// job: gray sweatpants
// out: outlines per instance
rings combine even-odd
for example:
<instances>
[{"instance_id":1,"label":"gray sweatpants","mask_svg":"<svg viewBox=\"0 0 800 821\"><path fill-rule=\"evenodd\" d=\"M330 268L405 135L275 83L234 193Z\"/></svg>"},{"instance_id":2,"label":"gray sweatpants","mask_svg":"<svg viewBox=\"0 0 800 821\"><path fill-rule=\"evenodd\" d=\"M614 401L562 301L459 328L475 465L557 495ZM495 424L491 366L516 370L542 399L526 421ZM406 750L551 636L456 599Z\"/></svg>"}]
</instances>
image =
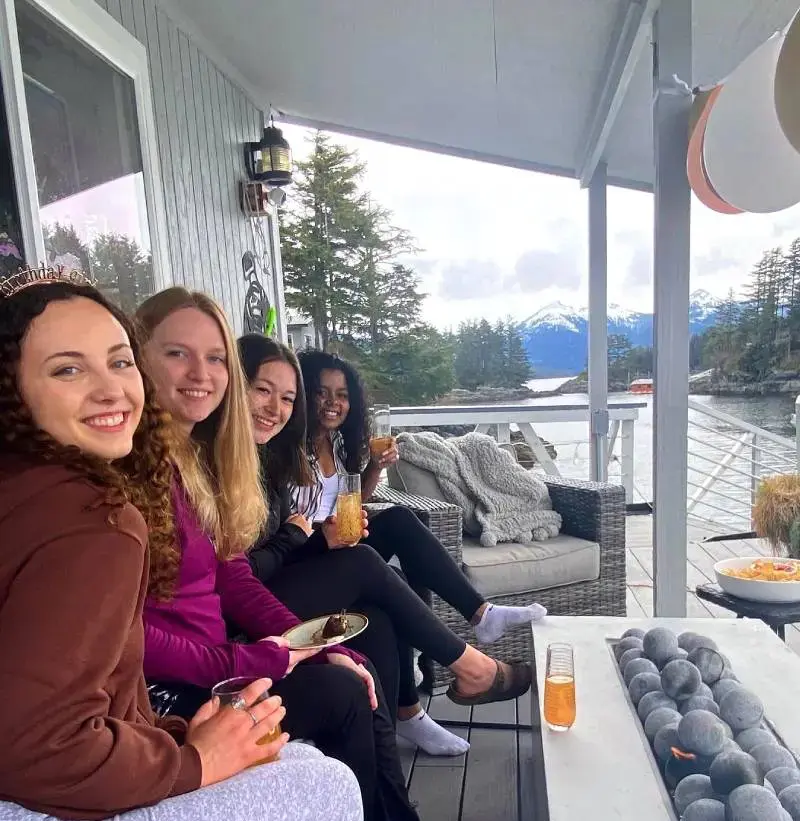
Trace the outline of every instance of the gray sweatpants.
<instances>
[{"instance_id":1,"label":"gray sweatpants","mask_svg":"<svg viewBox=\"0 0 800 821\"><path fill-rule=\"evenodd\" d=\"M115 821L363 821L363 810L359 786L351 770L339 761L327 757L311 746L290 742L282 751L278 761L247 770L228 780L179 796L167 799L151 807L133 810L113 817ZM31 811L12 803L0 802L0 821L57 821L51 816Z\"/></svg>"}]
</instances>

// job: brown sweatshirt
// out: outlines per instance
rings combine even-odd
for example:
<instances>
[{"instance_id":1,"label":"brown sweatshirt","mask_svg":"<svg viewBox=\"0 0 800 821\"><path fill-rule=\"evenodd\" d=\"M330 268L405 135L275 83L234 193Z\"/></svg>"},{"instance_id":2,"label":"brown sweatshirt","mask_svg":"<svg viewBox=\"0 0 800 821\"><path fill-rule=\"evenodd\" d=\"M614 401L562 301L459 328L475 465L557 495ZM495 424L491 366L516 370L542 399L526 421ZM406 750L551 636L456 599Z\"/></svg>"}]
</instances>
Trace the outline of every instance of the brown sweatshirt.
<instances>
[{"instance_id":1,"label":"brown sweatshirt","mask_svg":"<svg viewBox=\"0 0 800 821\"><path fill-rule=\"evenodd\" d=\"M199 788L202 768L195 747L179 745L167 732L155 726L142 672L144 646L142 612L147 583L147 530L143 518L131 504L116 509L104 503L104 491L65 467L35 463L0 454L0 798L65 819L100 819Z\"/></svg>"}]
</instances>

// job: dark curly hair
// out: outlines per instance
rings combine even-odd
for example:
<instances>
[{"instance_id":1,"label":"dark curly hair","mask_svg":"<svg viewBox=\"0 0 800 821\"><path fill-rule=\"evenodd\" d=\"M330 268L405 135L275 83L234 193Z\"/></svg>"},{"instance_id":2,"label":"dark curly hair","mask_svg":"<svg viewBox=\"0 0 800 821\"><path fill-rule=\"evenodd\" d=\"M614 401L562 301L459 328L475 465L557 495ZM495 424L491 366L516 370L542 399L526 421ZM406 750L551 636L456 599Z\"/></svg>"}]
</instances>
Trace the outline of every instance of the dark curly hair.
<instances>
[{"instance_id":1,"label":"dark curly hair","mask_svg":"<svg viewBox=\"0 0 800 821\"><path fill-rule=\"evenodd\" d=\"M145 402L140 423L134 435L132 452L122 459L110 462L82 451L76 446L63 445L37 426L19 391L17 377L23 338L33 320L44 312L50 303L85 298L105 308L124 328L130 340L135 360L139 361L140 353L130 320L120 309L110 303L94 287L65 282L31 286L10 297L0 299L0 452L31 456L45 462L65 465L106 490L105 502L116 507L129 502L139 509L148 524L150 565L149 592L159 597L169 597L171 581L176 577L179 559L174 530L171 501L172 465L169 453L168 416L155 404L153 386L143 373Z\"/></svg>"},{"instance_id":2,"label":"dark curly hair","mask_svg":"<svg viewBox=\"0 0 800 821\"><path fill-rule=\"evenodd\" d=\"M262 364L274 361L284 362L292 367L296 375L297 389L292 413L285 427L267 443L259 447L259 451L262 473L262 480L267 487L277 490L285 485L305 486L313 484L314 478L311 471L306 450L307 407L302 374L297 358L289 347L271 338L258 334L248 334L237 339L242 365L248 384L252 384Z\"/></svg>"},{"instance_id":3,"label":"dark curly hair","mask_svg":"<svg viewBox=\"0 0 800 821\"><path fill-rule=\"evenodd\" d=\"M369 443L370 433L367 396L363 383L355 367L347 361L333 354L317 350L307 350L299 353L298 356L305 385L308 415L307 447L310 454L314 453L314 440L319 430L319 415L317 405L317 399L321 390L320 378L323 370L337 370L343 373L346 381L350 407L348 414L339 430L343 441L343 452L341 456L348 473L360 473L369 459Z\"/></svg>"}]
</instances>

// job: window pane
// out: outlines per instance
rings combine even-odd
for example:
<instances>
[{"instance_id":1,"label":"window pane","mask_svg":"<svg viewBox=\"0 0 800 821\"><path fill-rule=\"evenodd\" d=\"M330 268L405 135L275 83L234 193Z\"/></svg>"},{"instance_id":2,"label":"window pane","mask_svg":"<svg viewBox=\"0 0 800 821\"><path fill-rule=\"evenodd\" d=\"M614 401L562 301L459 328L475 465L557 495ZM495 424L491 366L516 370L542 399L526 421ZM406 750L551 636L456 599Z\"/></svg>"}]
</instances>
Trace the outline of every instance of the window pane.
<instances>
[{"instance_id":1,"label":"window pane","mask_svg":"<svg viewBox=\"0 0 800 821\"><path fill-rule=\"evenodd\" d=\"M2 86L0 81L0 276L5 276L18 270L22 263L23 250L17 205L6 115Z\"/></svg>"},{"instance_id":2,"label":"window pane","mask_svg":"<svg viewBox=\"0 0 800 821\"><path fill-rule=\"evenodd\" d=\"M41 221L49 263L92 272L103 292L130 312L154 289L152 257L145 198L134 82L24 0L18 0L16 7L18 31L36 173Z\"/></svg>"}]
</instances>

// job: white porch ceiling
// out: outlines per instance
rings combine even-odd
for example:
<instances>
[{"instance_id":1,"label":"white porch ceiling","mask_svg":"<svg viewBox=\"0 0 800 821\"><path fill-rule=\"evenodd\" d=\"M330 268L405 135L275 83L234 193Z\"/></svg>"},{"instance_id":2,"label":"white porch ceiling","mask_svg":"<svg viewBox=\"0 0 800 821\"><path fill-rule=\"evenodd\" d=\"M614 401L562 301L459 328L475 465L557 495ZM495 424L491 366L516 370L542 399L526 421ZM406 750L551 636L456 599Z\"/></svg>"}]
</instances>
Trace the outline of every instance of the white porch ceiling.
<instances>
[{"instance_id":1,"label":"white porch ceiling","mask_svg":"<svg viewBox=\"0 0 800 821\"><path fill-rule=\"evenodd\" d=\"M577 176L596 104L628 4L645 0L392 0L158 0L204 38L218 58L233 66L265 109L270 105L294 120L337 130L516 166ZM681 78L693 86L719 80L768 36L789 21L800 0L694 0L694 77ZM653 182L650 48L644 47L604 151L610 182L645 189Z\"/></svg>"}]
</instances>

